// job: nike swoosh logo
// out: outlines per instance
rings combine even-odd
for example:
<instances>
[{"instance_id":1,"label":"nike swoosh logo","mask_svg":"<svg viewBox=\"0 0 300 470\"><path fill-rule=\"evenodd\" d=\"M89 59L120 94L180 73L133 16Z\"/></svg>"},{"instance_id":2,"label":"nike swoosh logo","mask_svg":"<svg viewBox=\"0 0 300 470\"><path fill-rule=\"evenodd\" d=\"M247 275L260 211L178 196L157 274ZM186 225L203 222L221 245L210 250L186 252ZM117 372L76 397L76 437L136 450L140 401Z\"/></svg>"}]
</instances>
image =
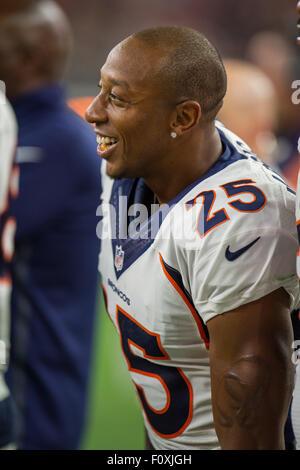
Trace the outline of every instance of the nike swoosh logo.
<instances>
[{"instance_id":1,"label":"nike swoosh logo","mask_svg":"<svg viewBox=\"0 0 300 470\"><path fill-rule=\"evenodd\" d=\"M233 261L237 259L239 257L255 244L260 238L259 236L258 238L254 240L250 243L242 248L234 252L230 251L230 249L229 244L226 249L225 256L228 261Z\"/></svg>"}]
</instances>

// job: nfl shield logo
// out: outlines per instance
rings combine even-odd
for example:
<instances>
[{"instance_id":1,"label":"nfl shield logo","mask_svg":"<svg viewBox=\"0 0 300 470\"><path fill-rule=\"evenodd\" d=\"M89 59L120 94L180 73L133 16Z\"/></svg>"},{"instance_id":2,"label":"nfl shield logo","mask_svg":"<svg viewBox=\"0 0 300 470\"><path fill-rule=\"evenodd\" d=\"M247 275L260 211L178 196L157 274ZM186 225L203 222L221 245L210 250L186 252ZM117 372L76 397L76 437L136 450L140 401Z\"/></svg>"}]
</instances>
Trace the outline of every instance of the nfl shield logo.
<instances>
[{"instance_id":1,"label":"nfl shield logo","mask_svg":"<svg viewBox=\"0 0 300 470\"><path fill-rule=\"evenodd\" d=\"M123 266L124 258L124 251L122 250L122 246L118 246L117 244L116 248L115 257L115 266L117 271L118 271L122 270Z\"/></svg>"}]
</instances>

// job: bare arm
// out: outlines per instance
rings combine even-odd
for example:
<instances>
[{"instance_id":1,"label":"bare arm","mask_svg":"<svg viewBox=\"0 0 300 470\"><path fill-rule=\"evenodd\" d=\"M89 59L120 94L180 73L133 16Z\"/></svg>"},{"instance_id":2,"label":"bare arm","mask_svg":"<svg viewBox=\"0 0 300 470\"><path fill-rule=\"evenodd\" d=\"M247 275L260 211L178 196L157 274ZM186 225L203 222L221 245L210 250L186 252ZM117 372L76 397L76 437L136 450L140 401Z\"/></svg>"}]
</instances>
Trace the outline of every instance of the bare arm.
<instances>
[{"instance_id":1,"label":"bare arm","mask_svg":"<svg viewBox=\"0 0 300 470\"><path fill-rule=\"evenodd\" d=\"M210 336L210 349L211 383L214 422L219 441L222 449L284 449L284 426L291 398L294 382L294 368L291 358L292 330L289 312L289 297L282 288L256 301L242 306L235 310L213 318L207 324Z\"/></svg>"}]
</instances>

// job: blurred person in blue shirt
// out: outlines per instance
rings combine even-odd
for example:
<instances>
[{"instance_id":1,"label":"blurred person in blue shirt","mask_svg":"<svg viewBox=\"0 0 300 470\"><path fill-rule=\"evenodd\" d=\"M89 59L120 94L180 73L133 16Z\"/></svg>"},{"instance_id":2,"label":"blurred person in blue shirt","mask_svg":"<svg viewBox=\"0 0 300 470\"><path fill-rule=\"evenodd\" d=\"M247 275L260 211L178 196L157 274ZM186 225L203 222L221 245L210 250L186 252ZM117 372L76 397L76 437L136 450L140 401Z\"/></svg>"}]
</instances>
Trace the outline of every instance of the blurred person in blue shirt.
<instances>
[{"instance_id":1,"label":"blurred person in blue shirt","mask_svg":"<svg viewBox=\"0 0 300 470\"><path fill-rule=\"evenodd\" d=\"M0 78L6 82L7 93L12 102L19 126L18 146L16 160L20 167L20 196L11 206L11 215L17 219L16 250L13 271L11 357L8 379L19 413L18 448L23 449L78 449L84 424L96 297L99 242L96 236L96 211L101 191L99 179L100 164L94 146L93 129L67 107L61 83L72 42L69 24L62 11L53 1L44 0L5 16L0 22Z\"/></svg>"}]
</instances>

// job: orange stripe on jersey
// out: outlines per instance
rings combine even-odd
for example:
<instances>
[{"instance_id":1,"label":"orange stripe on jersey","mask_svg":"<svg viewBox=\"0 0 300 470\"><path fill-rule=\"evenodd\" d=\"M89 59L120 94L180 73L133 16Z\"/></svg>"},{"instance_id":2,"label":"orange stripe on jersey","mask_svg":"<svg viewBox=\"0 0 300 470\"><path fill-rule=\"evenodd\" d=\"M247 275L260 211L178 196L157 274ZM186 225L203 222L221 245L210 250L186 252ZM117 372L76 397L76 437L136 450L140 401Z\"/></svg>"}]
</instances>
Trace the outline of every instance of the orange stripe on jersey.
<instances>
[{"instance_id":1,"label":"orange stripe on jersey","mask_svg":"<svg viewBox=\"0 0 300 470\"><path fill-rule=\"evenodd\" d=\"M5 285L10 286L12 285L12 281L10 277L8 276L4 276L6 277L0 277L0 285Z\"/></svg>"},{"instance_id":2,"label":"orange stripe on jersey","mask_svg":"<svg viewBox=\"0 0 300 470\"><path fill-rule=\"evenodd\" d=\"M194 307L190 302L187 296L186 295L180 287L171 276L166 269L164 263L163 259L161 254L159 252L160 261L164 273L167 278L182 298L192 314L196 322L200 335L204 342L207 350L208 348L209 350L209 340L205 332L198 314Z\"/></svg>"},{"instance_id":3,"label":"orange stripe on jersey","mask_svg":"<svg viewBox=\"0 0 300 470\"><path fill-rule=\"evenodd\" d=\"M3 258L5 262L10 263L13 257L14 253L14 237L17 224L16 223L16 219L13 217L9 217L6 221L3 227L1 237L1 247Z\"/></svg>"},{"instance_id":4,"label":"orange stripe on jersey","mask_svg":"<svg viewBox=\"0 0 300 470\"><path fill-rule=\"evenodd\" d=\"M299 233L299 228L298 227L300 224L300 220L299 220L295 222L297 223L296 224L298 233ZM299 244L299 248L296 255L298 258L300 255L300 246Z\"/></svg>"},{"instance_id":5,"label":"orange stripe on jersey","mask_svg":"<svg viewBox=\"0 0 300 470\"><path fill-rule=\"evenodd\" d=\"M4 215L2 214L5 214L5 211L6 213L9 207L9 199L8 194L7 194L4 199L3 201L3 205L4 206L0 207L0 217Z\"/></svg>"},{"instance_id":6,"label":"orange stripe on jersey","mask_svg":"<svg viewBox=\"0 0 300 470\"><path fill-rule=\"evenodd\" d=\"M10 194L13 199L16 199L19 195L19 185L20 173L20 169L18 165L14 165L12 169L10 183Z\"/></svg>"},{"instance_id":7,"label":"orange stripe on jersey","mask_svg":"<svg viewBox=\"0 0 300 470\"><path fill-rule=\"evenodd\" d=\"M113 324L113 322L112 318L108 310L108 299L107 292L104 286L104 284L101 284L101 286L104 298L105 308L107 313L109 317Z\"/></svg>"}]
</instances>

